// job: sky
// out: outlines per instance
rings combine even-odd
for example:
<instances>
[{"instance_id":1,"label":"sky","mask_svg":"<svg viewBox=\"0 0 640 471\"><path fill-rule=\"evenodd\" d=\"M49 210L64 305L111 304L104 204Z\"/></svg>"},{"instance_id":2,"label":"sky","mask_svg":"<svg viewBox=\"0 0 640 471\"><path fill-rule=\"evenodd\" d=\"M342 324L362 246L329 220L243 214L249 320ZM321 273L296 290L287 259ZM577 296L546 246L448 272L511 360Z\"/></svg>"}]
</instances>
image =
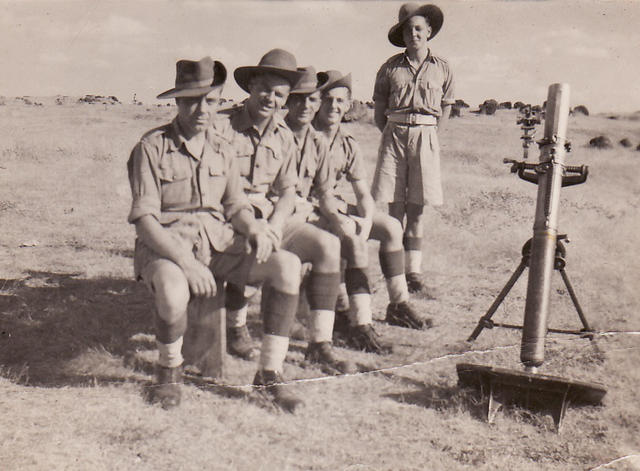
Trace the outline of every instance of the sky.
<instances>
[{"instance_id":1,"label":"sky","mask_svg":"<svg viewBox=\"0 0 640 471\"><path fill-rule=\"evenodd\" d=\"M371 100L375 72L388 57L403 50L388 43L387 32L396 21L401 1L257 1L187 0L67 1L0 0L0 60L3 65L0 90L2 96L113 95L128 103L134 96L146 103L156 103L155 95L173 87L177 59L199 59L207 55L223 62L230 73L223 95L236 100L245 96L231 75L236 66L256 65L263 54L276 46L294 53L300 66L312 65L318 70L336 69L353 74L354 97L363 101ZM640 110L640 1L492 1L462 0L435 2L444 12L443 29L429 44L433 51L450 61L456 77L456 97L474 106L489 98L537 104L544 102L549 84L563 82L571 86L571 105L585 104L592 112L630 112Z\"/></svg>"}]
</instances>

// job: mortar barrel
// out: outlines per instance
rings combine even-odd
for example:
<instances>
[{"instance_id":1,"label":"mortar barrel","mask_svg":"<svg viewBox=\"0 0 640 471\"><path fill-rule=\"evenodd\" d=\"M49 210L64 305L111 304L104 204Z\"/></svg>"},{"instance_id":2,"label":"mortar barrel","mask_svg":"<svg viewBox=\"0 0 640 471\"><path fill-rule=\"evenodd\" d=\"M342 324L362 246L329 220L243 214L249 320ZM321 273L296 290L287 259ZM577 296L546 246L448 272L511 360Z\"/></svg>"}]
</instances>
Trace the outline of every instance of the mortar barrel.
<instances>
[{"instance_id":1,"label":"mortar barrel","mask_svg":"<svg viewBox=\"0 0 640 471\"><path fill-rule=\"evenodd\" d=\"M521 361L527 367L539 367L544 361L544 353L551 288L558 229L557 224L564 159L566 151L564 146L569 112L569 84L552 84L549 88L545 116L545 131L540 157L541 168L538 178L538 190L530 260L521 349Z\"/></svg>"}]
</instances>

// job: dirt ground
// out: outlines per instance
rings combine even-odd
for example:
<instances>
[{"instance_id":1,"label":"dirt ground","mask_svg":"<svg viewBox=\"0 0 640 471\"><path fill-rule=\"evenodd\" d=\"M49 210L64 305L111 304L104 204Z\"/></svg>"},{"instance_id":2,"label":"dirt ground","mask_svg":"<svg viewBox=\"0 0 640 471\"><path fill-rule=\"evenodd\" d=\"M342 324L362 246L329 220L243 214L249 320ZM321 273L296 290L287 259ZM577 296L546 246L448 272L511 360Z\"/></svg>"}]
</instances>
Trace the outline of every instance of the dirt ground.
<instances>
[{"instance_id":1,"label":"dirt ground","mask_svg":"<svg viewBox=\"0 0 640 471\"><path fill-rule=\"evenodd\" d=\"M640 469L640 406L636 397L640 381L640 290L640 186L638 182L640 129L636 116L571 116L568 134L574 146L567 163L590 165L588 182L561 190L560 228L572 241L567 246L567 270L588 319L598 332L594 340L549 333L542 373L602 384L608 389L602 406L572 407L567 411L562 431L557 433L550 417L515 408L499 411L493 424L485 423L486 398L457 384L456 363L475 363L519 370L520 331L503 329L484 330L474 343L465 341L520 261L520 249L531 235L537 187L512 175L502 158L521 159L522 151L516 111L499 110L495 116L466 115L451 121L441 135L445 205L429 209L423 269L436 298L416 297L413 303L434 319L436 327L421 333L376 322L376 330L396 347L392 355L382 356L339 349L358 364L360 374L330 378L303 364L304 341L292 341L284 373L307 404L301 412L290 416L259 400L249 387L256 364L228 357L223 382L214 385L191 378L184 387L181 408L167 412L146 403L143 396L152 379L155 352L150 296L132 277L133 229L125 220L131 202L125 166L130 150L144 131L170 120L175 109L121 105L70 105L34 107L16 104L0 107L0 433L0 469L186 469L337 470L512 469L525 470ZM549 328L573 329L582 327L559 275L554 273ZM526 290L525 274L493 317L498 322L521 324ZM372 176L380 133L369 123L347 124L360 143ZM376 320L383 319L387 301L385 285L378 266L370 267ZM587 147L590 137L609 134L615 148L598 150ZM259 337L260 323L252 307L250 329ZM635 145L630 149L615 144L625 136ZM371 243L372 261L378 246Z\"/></svg>"}]
</instances>

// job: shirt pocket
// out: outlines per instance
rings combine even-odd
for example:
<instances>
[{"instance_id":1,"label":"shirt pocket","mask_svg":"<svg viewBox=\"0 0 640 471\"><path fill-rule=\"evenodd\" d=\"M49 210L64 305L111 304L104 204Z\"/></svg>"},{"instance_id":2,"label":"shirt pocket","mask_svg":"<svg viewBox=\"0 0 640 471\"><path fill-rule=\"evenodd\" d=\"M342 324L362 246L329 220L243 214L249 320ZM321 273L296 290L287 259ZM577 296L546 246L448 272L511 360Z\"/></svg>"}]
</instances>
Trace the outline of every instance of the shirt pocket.
<instances>
[{"instance_id":1,"label":"shirt pocket","mask_svg":"<svg viewBox=\"0 0 640 471\"><path fill-rule=\"evenodd\" d=\"M254 186L265 186L269 187L273 185L275 181L283 163L281 156L270 147L260 145L257 149L253 172L253 182Z\"/></svg>"},{"instance_id":2,"label":"shirt pocket","mask_svg":"<svg viewBox=\"0 0 640 471\"><path fill-rule=\"evenodd\" d=\"M206 206L219 209L221 208L221 202L223 198L227 183L227 178L223 168L219 165L214 165L209 166L204 172L206 183L206 189L203 193L203 205Z\"/></svg>"},{"instance_id":3,"label":"shirt pocket","mask_svg":"<svg viewBox=\"0 0 640 471\"><path fill-rule=\"evenodd\" d=\"M427 75L426 75L421 79L420 88L420 95L422 99L422 104L425 108L439 110L443 95L443 91L442 87L443 83L441 78Z\"/></svg>"},{"instance_id":4,"label":"shirt pocket","mask_svg":"<svg viewBox=\"0 0 640 471\"><path fill-rule=\"evenodd\" d=\"M159 170L159 175L162 197L162 209L169 209L190 203L192 199L192 172L188 162L171 162L164 165L161 163Z\"/></svg>"}]
</instances>

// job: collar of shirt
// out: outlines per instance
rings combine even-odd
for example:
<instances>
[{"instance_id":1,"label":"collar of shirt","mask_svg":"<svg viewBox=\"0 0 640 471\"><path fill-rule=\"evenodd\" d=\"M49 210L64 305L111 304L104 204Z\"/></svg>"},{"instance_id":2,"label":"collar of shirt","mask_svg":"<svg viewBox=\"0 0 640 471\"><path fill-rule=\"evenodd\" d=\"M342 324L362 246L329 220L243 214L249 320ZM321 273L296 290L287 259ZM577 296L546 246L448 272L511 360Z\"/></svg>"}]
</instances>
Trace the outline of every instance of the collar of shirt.
<instances>
[{"instance_id":1,"label":"collar of shirt","mask_svg":"<svg viewBox=\"0 0 640 471\"><path fill-rule=\"evenodd\" d=\"M204 136L204 140L202 152L200 155L192 152L189 147L188 141L185 139L176 116L167 130L167 134L169 145L169 151L179 151L184 149L185 153L198 161L213 150L206 135Z\"/></svg>"},{"instance_id":2,"label":"collar of shirt","mask_svg":"<svg viewBox=\"0 0 640 471\"><path fill-rule=\"evenodd\" d=\"M428 62L434 63L436 61L435 60L431 52L430 48L428 48L427 53L427 55L424 60L417 69L414 67L409 58L406 49L405 50L402 55L403 61L407 66L415 72L418 72L421 68L422 70L423 65Z\"/></svg>"},{"instance_id":3,"label":"collar of shirt","mask_svg":"<svg viewBox=\"0 0 640 471\"><path fill-rule=\"evenodd\" d=\"M276 111L272 117L261 135L249 114L247 106L245 104L240 110L231 117L234 129L235 129L241 132L245 132L250 129L254 130L258 137L266 136L275 132L279 126L287 126L278 116Z\"/></svg>"},{"instance_id":4,"label":"collar of shirt","mask_svg":"<svg viewBox=\"0 0 640 471\"><path fill-rule=\"evenodd\" d=\"M338 143L342 143L345 139L351 137L351 134L347 131L343 129L342 125L339 125L336 133L330 143L329 150L333 150L334 148L334 144Z\"/></svg>"}]
</instances>

